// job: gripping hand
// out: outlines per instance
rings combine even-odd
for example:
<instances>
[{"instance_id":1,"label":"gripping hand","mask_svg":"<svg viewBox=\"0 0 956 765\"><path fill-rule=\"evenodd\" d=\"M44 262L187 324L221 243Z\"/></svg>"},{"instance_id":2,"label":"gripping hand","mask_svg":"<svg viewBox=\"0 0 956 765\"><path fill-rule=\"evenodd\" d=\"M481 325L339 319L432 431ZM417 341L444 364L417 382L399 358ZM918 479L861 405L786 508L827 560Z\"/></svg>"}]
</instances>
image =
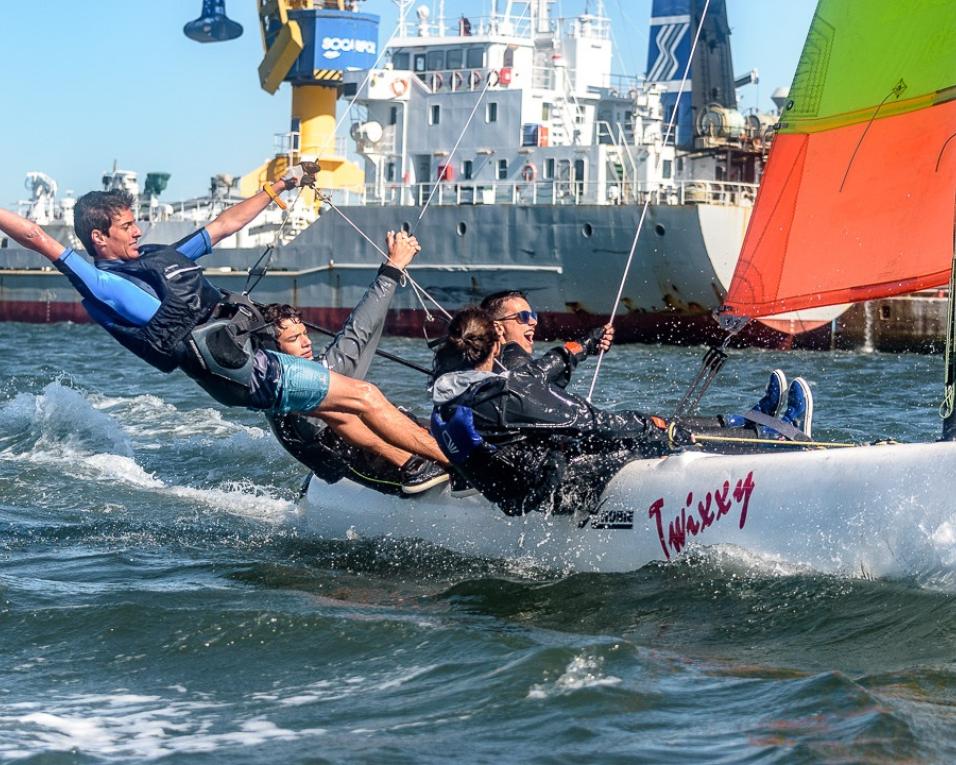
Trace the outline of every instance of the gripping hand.
<instances>
[{"instance_id":1,"label":"gripping hand","mask_svg":"<svg viewBox=\"0 0 956 765\"><path fill-rule=\"evenodd\" d=\"M291 167L282 178L288 188L309 186L313 186L317 175L321 168L316 162L304 161Z\"/></svg>"}]
</instances>

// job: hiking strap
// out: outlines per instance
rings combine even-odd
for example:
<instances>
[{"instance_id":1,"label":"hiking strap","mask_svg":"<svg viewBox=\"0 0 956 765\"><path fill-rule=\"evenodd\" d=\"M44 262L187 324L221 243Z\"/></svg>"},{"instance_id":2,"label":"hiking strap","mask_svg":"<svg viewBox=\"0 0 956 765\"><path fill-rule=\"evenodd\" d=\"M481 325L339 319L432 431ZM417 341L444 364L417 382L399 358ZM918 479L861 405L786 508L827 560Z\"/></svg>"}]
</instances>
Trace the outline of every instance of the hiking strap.
<instances>
[{"instance_id":1,"label":"hiking strap","mask_svg":"<svg viewBox=\"0 0 956 765\"><path fill-rule=\"evenodd\" d=\"M751 422L771 429L793 441L807 442L812 441L808 435L791 424L780 419L756 410L752 410L741 414L744 418Z\"/></svg>"}]
</instances>

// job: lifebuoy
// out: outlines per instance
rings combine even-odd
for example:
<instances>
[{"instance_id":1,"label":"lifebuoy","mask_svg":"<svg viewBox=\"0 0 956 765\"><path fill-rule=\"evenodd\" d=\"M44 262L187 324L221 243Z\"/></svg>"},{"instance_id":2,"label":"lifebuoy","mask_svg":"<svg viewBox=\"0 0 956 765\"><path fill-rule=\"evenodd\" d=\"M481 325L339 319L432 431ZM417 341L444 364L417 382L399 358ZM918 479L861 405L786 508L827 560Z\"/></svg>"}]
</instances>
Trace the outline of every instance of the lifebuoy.
<instances>
[{"instance_id":1,"label":"lifebuoy","mask_svg":"<svg viewBox=\"0 0 956 765\"><path fill-rule=\"evenodd\" d=\"M525 163L521 170L521 176L524 181L528 183L534 183L537 177L537 167L530 161Z\"/></svg>"},{"instance_id":2,"label":"lifebuoy","mask_svg":"<svg viewBox=\"0 0 956 765\"><path fill-rule=\"evenodd\" d=\"M432 88L433 92L441 89L443 85L443 78L441 74L435 71L432 78Z\"/></svg>"},{"instance_id":3,"label":"lifebuoy","mask_svg":"<svg viewBox=\"0 0 956 765\"><path fill-rule=\"evenodd\" d=\"M488 71L487 78L487 82L489 86L493 87L499 84L499 76L497 71L492 69Z\"/></svg>"},{"instance_id":4,"label":"lifebuoy","mask_svg":"<svg viewBox=\"0 0 956 765\"><path fill-rule=\"evenodd\" d=\"M464 82L464 80L460 72L454 71L452 75L451 82L451 89L454 91L460 90Z\"/></svg>"},{"instance_id":5,"label":"lifebuoy","mask_svg":"<svg viewBox=\"0 0 956 765\"><path fill-rule=\"evenodd\" d=\"M481 72L477 70L473 70L470 75L470 80L471 88L474 89L480 86L482 79Z\"/></svg>"},{"instance_id":6,"label":"lifebuoy","mask_svg":"<svg viewBox=\"0 0 956 765\"><path fill-rule=\"evenodd\" d=\"M508 86L511 84L512 76L512 67L503 67L498 71L497 75L499 84L503 86Z\"/></svg>"},{"instance_id":7,"label":"lifebuoy","mask_svg":"<svg viewBox=\"0 0 956 765\"><path fill-rule=\"evenodd\" d=\"M401 97L408 91L408 82L406 79L398 78L391 82L391 90L396 97Z\"/></svg>"}]
</instances>

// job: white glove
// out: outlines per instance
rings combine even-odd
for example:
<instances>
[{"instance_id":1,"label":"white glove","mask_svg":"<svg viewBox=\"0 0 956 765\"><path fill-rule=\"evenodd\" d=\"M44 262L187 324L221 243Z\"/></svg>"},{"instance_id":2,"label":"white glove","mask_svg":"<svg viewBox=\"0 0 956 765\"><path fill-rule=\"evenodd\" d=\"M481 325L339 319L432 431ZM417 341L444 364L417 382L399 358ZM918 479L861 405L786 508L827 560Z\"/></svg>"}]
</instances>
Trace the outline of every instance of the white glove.
<instances>
[{"instance_id":1,"label":"white glove","mask_svg":"<svg viewBox=\"0 0 956 765\"><path fill-rule=\"evenodd\" d=\"M290 168L282 178L287 188L291 188L303 186L312 186L315 182L316 176L321 169L316 162L305 161Z\"/></svg>"}]
</instances>

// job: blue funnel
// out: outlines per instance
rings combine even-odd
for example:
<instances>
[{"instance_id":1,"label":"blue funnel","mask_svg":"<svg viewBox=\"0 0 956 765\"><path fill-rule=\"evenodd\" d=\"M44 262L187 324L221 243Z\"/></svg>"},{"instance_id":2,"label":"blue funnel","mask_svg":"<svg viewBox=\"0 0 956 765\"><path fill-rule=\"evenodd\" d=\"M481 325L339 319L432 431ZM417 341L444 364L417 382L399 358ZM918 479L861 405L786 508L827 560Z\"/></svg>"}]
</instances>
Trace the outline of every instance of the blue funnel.
<instances>
[{"instance_id":1,"label":"blue funnel","mask_svg":"<svg viewBox=\"0 0 956 765\"><path fill-rule=\"evenodd\" d=\"M201 17L186 24L183 29L185 35L191 39L201 43L225 41L237 38L243 33L242 25L226 17L225 10L225 0L203 0Z\"/></svg>"}]
</instances>

